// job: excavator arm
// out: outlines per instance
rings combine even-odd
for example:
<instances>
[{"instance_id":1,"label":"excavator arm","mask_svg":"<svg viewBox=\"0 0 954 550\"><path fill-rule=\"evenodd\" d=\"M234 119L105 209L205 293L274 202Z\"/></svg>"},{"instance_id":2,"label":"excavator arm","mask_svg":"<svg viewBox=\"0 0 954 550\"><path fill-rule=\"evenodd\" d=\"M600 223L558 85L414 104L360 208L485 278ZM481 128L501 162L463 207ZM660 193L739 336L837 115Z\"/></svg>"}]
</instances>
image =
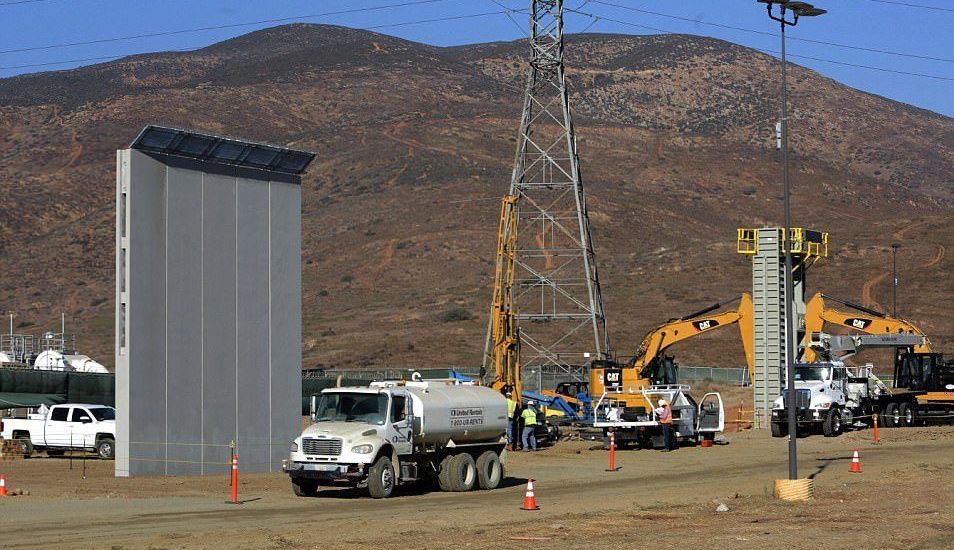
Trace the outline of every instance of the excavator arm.
<instances>
[{"instance_id":1,"label":"excavator arm","mask_svg":"<svg viewBox=\"0 0 954 550\"><path fill-rule=\"evenodd\" d=\"M634 391L638 388L653 385L659 378L660 359L664 357L665 351L672 345L718 328L738 324L750 377L754 379L753 306L750 294L743 293L740 298L718 303L679 319L674 319L658 326L646 334L637 350L635 358L625 367L621 368L621 383L624 391ZM590 386L591 395L601 395L604 388L603 378L605 369L595 367L591 369ZM737 299L739 303L737 309L710 314Z\"/></svg>"},{"instance_id":2,"label":"excavator arm","mask_svg":"<svg viewBox=\"0 0 954 550\"><path fill-rule=\"evenodd\" d=\"M735 300L718 303L680 319L670 321L655 328L646 335L638 349L632 365L641 371L641 376L648 377L649 372L643 372L655 362L671 345L721 327L738 323L749 370L751 375L753 367L753 344L752 339L753 307L750 295L744 292L740 297L737 309L709 315L708 314Z\"/></svg>"},{"instance_id":3,"label":"excavator arm","mask_svg":"<svg viewBox=\"0 0 954 550\"><path fill-rule=\"evenodd\" d=\"M814 362L818 356L817 351L812 348L809 338L812 333L821 333L826 322L869 334L910 334L924 336L923 332L915 325L905 320L892 317L886 314L861 305L835 298L821 293L816 293L806 305L806 311L804 319L806 339L803 343L801 362ZM931 353L930 341L925 337L923 343L914 346L914 351L920 353ZM836 309L827 305L829 301L839 304L848 310Z\"/></svg>"}]
</instances>

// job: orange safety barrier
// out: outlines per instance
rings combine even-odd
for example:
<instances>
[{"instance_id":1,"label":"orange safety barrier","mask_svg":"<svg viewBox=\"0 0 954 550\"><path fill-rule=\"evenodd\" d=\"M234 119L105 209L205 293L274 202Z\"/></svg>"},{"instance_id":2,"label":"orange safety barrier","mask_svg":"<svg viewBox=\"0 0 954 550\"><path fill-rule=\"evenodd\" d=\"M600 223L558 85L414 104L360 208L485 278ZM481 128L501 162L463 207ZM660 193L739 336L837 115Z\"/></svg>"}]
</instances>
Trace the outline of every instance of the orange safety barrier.
<instances>
[{"instance_id":1,"label":"orange safety barrier","mask_svg":"<svg viewBox=\"0 0 954 550\"><path fill-rule=\"evenodd\" d=\"M231 462L231 482L230 499L227 503L234 504L241 504L238 500L238 486L239 482L238 459L237 453L233 452Z\"/></svg>"},{"instance_id":2,"label":"orange safety barrier","mask_svg":"<svg viewBox=\"0 0 954 550\"><path fill-rule=\"evenodd\" d=\"M615 466L615 452L616 448L615 437L615 431L610 430L609 434L610 438L609 459L609 466L606 471L610 472L614 472L620 469Z\"/></svg>"}]
</instances>

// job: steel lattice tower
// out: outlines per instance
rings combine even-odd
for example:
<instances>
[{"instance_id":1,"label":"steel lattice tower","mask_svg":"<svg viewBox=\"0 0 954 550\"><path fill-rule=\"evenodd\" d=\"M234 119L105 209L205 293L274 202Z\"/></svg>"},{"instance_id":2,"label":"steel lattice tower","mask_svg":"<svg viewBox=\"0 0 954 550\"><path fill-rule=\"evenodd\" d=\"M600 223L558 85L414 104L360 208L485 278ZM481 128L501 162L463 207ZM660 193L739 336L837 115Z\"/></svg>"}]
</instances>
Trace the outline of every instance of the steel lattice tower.
<instances>
[{"instance_id":1,"label":"steel lattice tower","mask_svg":"<svg viewBox=\"0 0 954 550\"><path fill-rule=\"evenodd\" d=\"M517 220L516 274L512 300L517 313L525 367L562 372L583 380L586 357L598 358L608 350L603 305L582 182L564 72L563 0L531 0L530 19L530 39L531 53L524 105L517 143L510 193L516 197Z\"/></svg>"}]
</instances>

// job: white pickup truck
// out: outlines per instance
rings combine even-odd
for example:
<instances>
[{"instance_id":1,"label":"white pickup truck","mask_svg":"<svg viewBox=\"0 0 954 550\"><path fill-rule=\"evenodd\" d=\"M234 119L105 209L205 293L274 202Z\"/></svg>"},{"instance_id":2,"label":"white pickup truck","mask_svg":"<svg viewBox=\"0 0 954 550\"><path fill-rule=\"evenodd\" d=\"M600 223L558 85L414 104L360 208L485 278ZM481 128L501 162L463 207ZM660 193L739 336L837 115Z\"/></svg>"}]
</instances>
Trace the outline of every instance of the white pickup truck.
<instances>
[{"instance_id":1,"label":"white pickup truck","mask_svg":"<svg viewBox=\"0 0 954 550\"><path fill-rule=\"evenodd\" d=\"M95 451L100 458L109 459L114 458L115 444L115 410L111 407L93 404L62 404L51 406L46 414L32 413L25 418L0 418L0 437L6 440L15 440L20 442L20 449L25 457L29 457L34 450L45 450L49 456L61 455L69 450Z\"/></svg>"}]
</instances>

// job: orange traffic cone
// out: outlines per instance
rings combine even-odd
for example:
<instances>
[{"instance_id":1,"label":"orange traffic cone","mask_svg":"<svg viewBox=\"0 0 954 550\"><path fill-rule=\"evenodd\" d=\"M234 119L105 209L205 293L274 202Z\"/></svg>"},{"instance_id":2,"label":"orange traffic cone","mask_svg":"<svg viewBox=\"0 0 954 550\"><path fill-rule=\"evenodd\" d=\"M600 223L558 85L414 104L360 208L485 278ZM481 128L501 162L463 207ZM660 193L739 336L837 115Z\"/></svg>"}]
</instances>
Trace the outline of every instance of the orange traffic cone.
<instances>
[{"instance_id":1,"label":"orange traffic cone","mask_svg":"<svg viewBox=\"0 0 954 550\"><path fill-rule=\"evenodd\" d=\"M8 496L6 485L5 477L4 475L0 475L0 497L4 497Z\"/></svg>"},{"instance_id":2,"label":"orange traffic cone","mask_svg":"<svg viewBox=\"0 0 954 550\"><path fill-rule=\"evenodd\" d=\"M853 451L853 456L849 471L851 473L861 473L861 468L860 463L859 454L857 450Z\"/></svg>"},{"instance_id":3,"label":"orange traffic cone","mask_svg":"<svg viewBox=\"0 0 954 550\"><path fill-rule=\"evenodd\" d=\"M533 480L528 478L528 482L523 505L521 508L523 510L540 510L539 506L536 504L534 492L533 487Z\"/></svg>"}]
</instances>

